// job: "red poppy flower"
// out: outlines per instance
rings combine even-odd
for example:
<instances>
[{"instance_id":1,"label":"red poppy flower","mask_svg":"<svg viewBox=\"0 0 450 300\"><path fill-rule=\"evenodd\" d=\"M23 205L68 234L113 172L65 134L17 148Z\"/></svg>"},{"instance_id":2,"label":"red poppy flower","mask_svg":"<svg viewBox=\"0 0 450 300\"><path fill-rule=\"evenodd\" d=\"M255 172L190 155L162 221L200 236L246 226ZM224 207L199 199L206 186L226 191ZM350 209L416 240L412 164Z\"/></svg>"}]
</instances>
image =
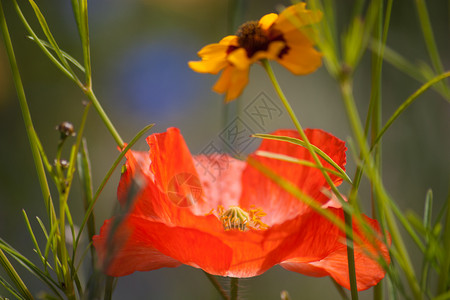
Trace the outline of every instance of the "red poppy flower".
<instances>
[{"instance_id":1,"label":"red poppy flower","mask_svg":"<svg viewBox=\"0 0 450 300\"><path fill-rule=\"evenodd\" d=\"M170 128L168 132L150 135L147 139L150 149L149 153L131 151L126 154L127 162L118 187L118 199L124 207L131 194L136 193L133 182L144 181L143 188L139 191L132 206L119 224L118 217L106 221L99 235L94 237L94 243L107 274L113 276L123 276L138 271L147 271L165 267L174 267L184 264L199 268L213 275L236 277L252 277L263 273L278 263L289 270L312 276L331 276L342 286L349 288L345 235L333 224L281 188L244 161L239 161L225 154L203 155L192 157L178 129ZM329 189L320 171L315 168L283 161L260 157L252 153L251 156L292 182L304 192L342 219L343 212L339 205L330 205L330 198L324 190ZM355 253L357 284L358 290L364 290L374 285L384 277L385 271L373 260L366 255L365 250L379 256L360 231L355 222L355 235L359 235L363 242L355 245ZM344 142L321 130L305 130L310 142L321 149L343 168L346 162ZM304 148L284 142L264 140L259 149L311 161L311 156ZM299 138L298 134L291 130L279 130L273 134ZM378 242L382 257L389 261L386 245ZM379 227L376 221L365 216L366 221L379 233ZM340 184L342 180L338 176L330 175L335 184ZM332 167L323 161L325 167Z\"/></svg>"}]
</instances>

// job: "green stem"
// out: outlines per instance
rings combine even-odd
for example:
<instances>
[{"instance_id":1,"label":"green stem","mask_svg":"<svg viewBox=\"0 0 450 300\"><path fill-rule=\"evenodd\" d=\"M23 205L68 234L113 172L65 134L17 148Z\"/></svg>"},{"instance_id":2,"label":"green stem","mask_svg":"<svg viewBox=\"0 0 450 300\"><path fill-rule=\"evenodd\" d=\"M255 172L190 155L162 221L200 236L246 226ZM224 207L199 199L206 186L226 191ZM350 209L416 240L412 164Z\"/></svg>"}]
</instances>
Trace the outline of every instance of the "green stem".
<instances>
[{"instance_id":1,"label":"green stem","mask_svg":"<svg viewBox=\"0 0 450 300\"><path fill-rule=\"evenodd\" d=\"M416 6L418 13L422 31L425 41L426 47L432 62L433 67L436 73L444 73L444 68L442 63L434 36L426 4L424 0L416 0ZM450 97L450 91L445 81L442 84L446 94L447 98Z\"/></svg>"},{"instance_id":2,"label":"green stem","mask_svg":"<svg viewBox=\"0 0 450 300\"><path fill-rule=\"evenodd\" d=\"M348 297L343 287L337 283L334 279L330 277L332 282L336 289L339 294L343 300L348 300Z\"/></svg>"},{"instance_id":3,"label":"green stem","mask_svg":"<svg viewBox=\"0 0 450 300\"><path fill-rule=\"evenodd\" d=\"M23 297L27 299L33 299L33 297L23 281L22 280L12 265L7 258L3 251L0 248L0 263L4 268L8 274L11 279L13 280L15 284L19 289ZM1 2L0 5L0 10L2 9L1 6Z\"/></svg>"},{"instance_id":4,"label":"green stem","mask_svg":"<svg viewBox=\"0 0 450 300\"><path fill-rule=\"evenodd\" d=\"M279 84L267 59L263 59L261 62L267 73L278 95L301 137L306 142L306 147L312 156L314 161L325 178L325 179L331 188L333 192L343 205L347 205L344 200L324 168L305 133L291 106L284 94ZM358 299L358 296L356 282L356 276L353 245L352 222L352 217L345 212L345 221L346 225L350 230L346 232L349 275L350 284L351 284L352 299Z\"/></svg>"},{"instance_id":5,"label":"green stem","mask_svg":"<svg viewBox=\"0 0 450 300\"><path fill-rule=\"evenodd\" d=\"M394 245L396 246L400 255L398 257L405 273L409 284L416 299L422 299L419 286L416 278L415 277L411 261L402 238L391 211L388 206L388 196L381 182L379 174L376 169L373 161L370 155L369 148L366 142L362 126L357 111L352 92L352 83L349 77L341 76L340 81L341 93L343 98L350 124L359 146L366 165L368 174L375 189L379 201L381 213L383 212L387 222Z\"/></svg>"},{"instance_id":6,"label":"green stem","mask_svg":"<svg viewBox=\"0 0 450 300\"><path fill-rule=\"evenodd\" d=\"M122 139L102 107L91 88L84 89L85 94L93 104L103 122L104 123L116 142L119 147L122 148L124 147L124 143Z\"/></svg>"},{"instance_id":7,"label":"green stem","mask_svg":"<svg viewBox=\"0 0 450 300\"><path fill-rule=\"evenodd\" d=\"M203 271L204 273L207 277L211 283L218 292L223 299L227 300L231 299L230 298L226 293L224 289L222 287L218 281L216 277L208 273Z\"/></svg>"},{"instance_id":8,"label":"green stem","mask_svg":"<svg viewBox=\"0 0 450 300\"><path fill-rule=\"evenodd\" d=\"M44 201L51 224L56 221L56 216L44 168L39 151L38 147L34 142L33 136L35 132L27 102L15 55L4 13L1 0L0 1L0 24L12 72L14 82L26 129L31 148L32 154L36 168L39 181Z\"/></svg>"},{"instance_id":9,"label":"green stem","mask_svg":"<svg viewBox=\"0 0 450 300\"><path fill-rule=\"evenodd\" d=\"M372 71L371 102L373 105L373 109L367 119L371 119L371 138L372 146L381 128L382 116L382 101L381 97L382 89L382 72L383 58L390 20L393 0L388 0L385 19L383 24L383 1L380 2L380 7L377 18L377 24L374 28L374 38L380 41L377 51L372 56ZM373 185L371 185L372 215L373 219L378 219L383 229L384 220L382 214L379 214L378 202L374 190ZM377 171L381 174L382 166L382 158L381 160L382 150L381 145L374 148L375 163ZM373 298L375 300L383 300L383 282L381 281L374 287Z\"/></svg>"},{"instance_id":10,"label":"green stem","mask_svg":"<svg viewBox=\"0 0 450 300\"><path fill-rule=\"evenodd\" d=\"M448 280L450 269L450 211L450 189L447 198L447 202L446 217L444 225L444 229L442 237L443 239L443 253L446 253L443 260L438 280L438 294L441 294L449 288L448 284Z\"/></svg>"},{"instance_id":11,"label":"green stem","mask_svg":"<svg viewBox=\"0 0 450 300\"><path fill-rule=\"evenodd\" d=\"M233 300L237 300L238 298L238 291L239 279L237 278L232 277L230 283L230 299Z\"/></svg>"},{"instance_id":12,"label":"green stem","mask_svg":"<svg viewBox=\"0 0 450 300\"><path fill-rule=\"evenodd\" d=\"M114 287L114 277L108 276L106 276L104 299L105 300L110 300L112 299L112 295Z\"/></svg>"}]
</instances>

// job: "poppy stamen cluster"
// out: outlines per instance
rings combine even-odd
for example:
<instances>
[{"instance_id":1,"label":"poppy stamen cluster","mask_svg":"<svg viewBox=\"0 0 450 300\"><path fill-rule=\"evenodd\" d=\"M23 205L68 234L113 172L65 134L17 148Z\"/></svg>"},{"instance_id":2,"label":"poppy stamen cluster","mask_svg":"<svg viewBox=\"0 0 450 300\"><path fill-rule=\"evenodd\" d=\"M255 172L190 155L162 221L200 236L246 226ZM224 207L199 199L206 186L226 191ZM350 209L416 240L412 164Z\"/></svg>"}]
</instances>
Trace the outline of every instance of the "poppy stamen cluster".
<instances>
[{"instance_id":1,"label":"poppy stamen cluster","mask_svg":"<svg viewBox=\"0 0 450 300\"><path fill-rule=\"evenodd\" d=\"M259 229L263 230L269 228L266 224L261 221L261 218L266 215L261 209L250 209L248 212L238 206L232 206L225 210L223 206L219 205L218 210L219 218L223 225L225 231L236 229L240 231L245 231L249 229Z\"/></svg>"},{"instance_id":2,"label":"poppy stamen cluster","mask_svg":"<svg viewBox=\"0 0 450 300\"><path fill-rule=\"evenodd\" d=\"M225 155L192 155L178 128L169 128L166 132L152 134L147 139L149 151L128 151L126 166L118 186L117 197L122 206L128 213L118 227L116 217L105 221L98 235L92 238L105 274L116 277L130 274L136 271L148 271L166 267L176 267L183 264L199 268L212 275L240 278L259 276L277 264L291 271L314 277L329 276L345 288L350 289L347 259L346 235L335 224L316 212L303 201L290 194L247 162ZM249 157L282 176L319 204L337 219L344 223L344 210L338 203L334 203L330 187L318 169L314 167L260 156L258 151L271 152L308 161L314 163L308 150L295 144L272 140L263 140L258 150ZM354 244L356 281L358 290L364 290L376 285L387 273L377 261L382 258L388 265L390 261L388 246L391 240L387 234L387 244L376 238L383 233L377 221L363 215L363 222L377 234L368 237L364 234L362 221L353 220L353 234L359 238ZM343 141L326 132L316 129L306 129L305 133L312 144L320 149L345 171L346 157L346 147ZM138 178L144 182L130 209L127 200ZM302 139L296 130L277 130L273 135ZM344 180L340 177L330 173L331 180L337 186ZM325 168L334 168L328 162L322 161ZM110 245L115 245L112 255Z\"/></svg>"}]
</instances>

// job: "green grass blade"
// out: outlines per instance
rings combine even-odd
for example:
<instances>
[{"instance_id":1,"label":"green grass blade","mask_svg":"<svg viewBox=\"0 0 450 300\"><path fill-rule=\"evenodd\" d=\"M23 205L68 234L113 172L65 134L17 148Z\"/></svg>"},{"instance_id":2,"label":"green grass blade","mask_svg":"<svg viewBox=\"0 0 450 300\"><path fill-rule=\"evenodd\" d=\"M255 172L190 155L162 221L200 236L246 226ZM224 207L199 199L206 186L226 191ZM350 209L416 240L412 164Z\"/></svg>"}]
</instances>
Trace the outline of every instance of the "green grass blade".
<instances>
[{"instance_id":1,"label":"green grass blade","mask_svg":"<svg viewBox=\"0 0 450 300\"><path fill-rule=\"evenodd\" d=\"M58 45L51 32L46 20L44 16L37 5L34 0L28 0L31 5L40 24L43 31L49 42L52 46L60 61L69 73L71 73L74 78L77 78L76 74L73 71L65 58L62 53L61 50Z\"/></svg>"},{"instance_id":2,"label":"green grass blade","mask_svg":"<svg viewBox=\"0 0 450 300\"><path fill-rule=\"evenodd\" d=\"M41 42L40 44L40 40L34 32L31 27L27 21L20 8L18 5L16 0L12 0L17 13L20 19L28 32L33 38L33 39L44 53L57 68L61 70L64 74L80 86L81 86L81 82L56 58L52 55L48 49Z\"/></svg>"},{"instance_id":3,"label":"green grass blade","mask_svg":"<svg viewBox=\"0 0 450 300\"><path fill-rule=\"evenodd\" d=\"M45 266L46 262L46 261L41 252L40 248L38 244L35 236L33 232L32 228L25 210L22 210L25 221L31 238L35 247L35 249L44 266Z\"/></svg>"},{"instance_id":4,"label":"green grass blade","mask_svg":"<svg viewBox=\"0 0 450 300\"><path fill-rule=\"evenodd\" d=\"M83 200L84 208L86 214L88 208L93 201L93 191L91 169L90 161L86 141L87 140L83 139L81 149L78 155L77 164L78 162L78 172L81 184L82 184ZM88 239L90 242L95 234L95 217L93 212L87 220ZM91 244L90 248L91 254L91 261L93 267L95 264L95 256L94 249Z\"/></svg>"},{"instance_id":5,"label":"green grass blade","mask_svg":"<svg viewBox=\"0 0 450 300\"><path fill-rule=\"evenodd\" d=\"M85 69L76 59L66 52L62 50L60 50L63 56L70 62L75 66L81 71L84 73L85 71ZM45 41L41 39L37 39L40 41L38 43L33 36L27 36L29 39L39 44L39 43L46 47L48 49L55 51L54 47L52 45Z\"/></svg>"},{"instance_id":6,"label":"green grass blade","mask_svg":"<svg viewBox=\"0 0 450 300\"><path fill-rule=\"evenodd\" d=\"M450 299L450 291L446 291L448 292L445 292L434 298L431 300L446 300Z\"/></svg>"},{"instance_id":7,"label":"green grass blade","mask_svg":"<svg viewBox=\"0 0 450 300\"><path fill-rule=\"evenodd\" d=\"M336 1L332 0L325 0L325 4L324 6L320 0L313 0L308 3L312 10L319 10L324 12L324 16L322 20L317 24L313 24L313 28L318 32L315 42L318 46L320 50L323 54L324 59L324 63L330 74L336 77L339 72L340 66L339 67L340 56L338 44L337 39L338 41L337 31L336 33L335 11L333 3Z\"/></svg>"},{"instance_id":8,"label":"green grass blade","mask_svg":"<svg viewBox=\"0 0 450 300\"><path fill-rule=\"evenodd\" d=\"M92 213L95 204L99 196L112 174L123 158L125 154L144 134L154 126L154 123L146 126L140 131L138 133L123 150L122 150L117 158L106 175L103 179L94 196L93 199L85 213L83 221L80 227L80 229L74 245L75 248L78 244L82 233L86 225L87 221Z\"/></svg>"},{"instance_id":9,"label":"green grass blade","mask_svg":"<svg viewBox=\"0 0 450 300\"><path fill-rule=\"evenodd\" d=\"M25 300L28 298L23 297L19 292L15 290L13 286L8 283L5 279L0 276L0 284L4 286L12 295L18 299L23 300L21 299ZM1 296L0 295L0 299L6 299Z\"/></svg>"},{"instance_id":10,"label":"green grass blade","mask_svg":"<svg viewBox=\"0 0 450 300\"><path fill-rule=\"evenodd\" d=\"M0 250L4 251L10 255L27 270L46 284L55 294L59 296L60 299L64 299L60 295L58 291L59 287L58 283L56 282L50 277L45 274L37 267L30 261L1 239L0 240Z\"/></svg>"},{"instance_id":11,"label":"green grass blade","mask_svg":"<svg viewBox=\"0 0 450 300\"><path fill-rule=\"evenodd\" d=\"M444 73L435 77L423 85L407 99L405 101L394 113L381 130L374 142L372 148L375 146L387 130L392 124L410 105L423 93L433 85L442 80L450 76L450 71L445 73Z\"/></svg>"},{"instance_id":12,"label":"green grass blade","mask_svg":"<svg viewBox=\"0 0 450 300\"><path fill-rule=\"evenodd\" d=\"M79 27L79 31L82 43L84 61L84 65L86 70L85 74L86 84L87 88L92 86L92 80L90 50L89 30L88 17L88 7L87 0L79 0L79 7L80 9L79 14L80 20Z\"/></svg>"},{"instance_id":13,"label":"green grass blade","mask_svg":"<svg viewBox=\"0 0 450 300\"><path fill-rule=\"evenodd\" d=\"M19 289L20 293L24 298L29 299L33 299L33 298L30 292L25 284L8 259L0 247L0 263L3 267L7 273L8 275L17 287Z\"/></svg>"},{"instance_id":14,"label":"green grass blade","mask_svg":"<svg viewBox=\"0 0 450 300\"><path fill-rule=\"evenodd\" d=\"M434 70L438 74L444 73L444 68L442 63L434 36L426 4L424 0L415 0L417 10L419 17L420 22L422 31L424 36L425 42ZM450 91L445 81L441 83L445 89L446 99L450 98Z\"/></svg>"},{"instance_id":15,"label":"green grass blade","mask_svg":"<svg viewBox=\"0 0 450 300\"><path fill-rule=\"evenodd\" d=\"M424 227L431 231L432 229L432 222L431 224L432 216L433 194L431 189L427 191L424 208L423 223Z\"/></svg>"},{"instance_id":16,"label":"green grass blade","mask_svg":"<svg viewBox=\"0 0 450 300\"><path fill-rule=\"evenodd\" d=\"M302 140L295 138L284 136L279 136L267 134L253 134L252 137L255 137L265 139L282 141L287 142L294 144L299 145L306 148L306 143ZM351 183L352 181L343 169L336 163L324 152L319 148L313 145L311 145L314 151L322 158L336 169L342 176L347 181Z\"/></svg>"},{"instance_id":17,"label":"green grass blade","mask_svg":"<svg viewBox=\"0 0 450 300\"><path fill-rule=\"evenodd\" d=\"M385 47L383 55L384 60L405 74L423 84L431 79L436 76L429 66L424 63L420 64L415 64L411 63L401 55L388 46ZM450 101L450 95L448 95L444 86L442 85L433 85L433 89L439 93L448 101ZM369 45L370 49L373 51L378 51L380 42L372 40Z\"/></svg>"},{"instance_id":18,"label":"green grass blade","mask_svg":"<svg viewBox=\"0 0 450 300\"><path fill-rule=\"evenodd\" d=\"M449 280L450 266L450 191L449 191L446 202L446 217L444 225L444 231L442 237L443 245L442 245L445 255L439 271L438 286L438 293L442 293L450 288L448 284Z\"/></svg>"},{"instance_id":19,"label":"green grass blade","mask_svg":"<svg viewBox=\"0 0 450 300\"><path fill-rule=\"evenodd\" d=\"M0 3L0 25L4 39L5 45L13 76L13 80L15 85L17 94L19 101L25 126L30 144L35 165L44 201L50 221L51 222L56 219L55 212L44 168L37 144L33 138L35 132L29 109L27 102L23 85L18 67L8 29L1 2ZM18 8L17 4L14 0L14 5Z\"/></svg>"},{"instance_id":20,"label":"green grass blade","mask_svg":"<svg viewBox=\"0 0 450 300\"><path fill-rule=\"evenodd\" d=\"M318 166L312 162L311 161L298 159L291 156L286 155L277 153L259 150L254 153L255 154L262 157L270 158L278 160L283 161L294 163L302 165L309 167L317 168L321 170L324 170L328 173L332 174L345 180L347 180L347 178L341 174L341 173L331 169L327 168L323 168Z\"/></svg>"},{"instance_id":21,"label":"green grass blade","mask_svg":"<svg viewBox=\"0 0 450 300\"><path fill-rule=\"evenodd\" d=\"M46 229L45 226L40 218L36 216L36 218L46 238L46 240L48 240L48 236L49 237Z\"/></svg>"}]
</instances>

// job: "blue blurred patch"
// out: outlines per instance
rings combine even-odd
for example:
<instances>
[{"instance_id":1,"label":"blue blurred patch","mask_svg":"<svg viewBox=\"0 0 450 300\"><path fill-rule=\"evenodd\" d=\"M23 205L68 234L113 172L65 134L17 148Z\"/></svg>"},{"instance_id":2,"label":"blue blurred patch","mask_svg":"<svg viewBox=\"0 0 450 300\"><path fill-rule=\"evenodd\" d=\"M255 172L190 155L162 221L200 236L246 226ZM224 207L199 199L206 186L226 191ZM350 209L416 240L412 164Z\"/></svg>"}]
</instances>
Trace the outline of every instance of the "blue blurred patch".
<instances>
[{"instance_id":1,"label":"blue blurred patch","mask_svg":"<svg viewBox=\"0 0 450 300\"><path fill-rule=\"evenodd\" d=\"M187 40L179 34L173 35L165 35L161 38L152 37L150 41L135 44L116 60L118 64L115 68L113 81L115 85L116 99L127 105L127 110L131 110L135 113L142 113L146 114L157 111L159 115L170 115L181 113L193 105L198 95L196 91L202 82L188 66L188 61L195 59L197 50L190 46Z\"/></svg>"}]
</instances>

